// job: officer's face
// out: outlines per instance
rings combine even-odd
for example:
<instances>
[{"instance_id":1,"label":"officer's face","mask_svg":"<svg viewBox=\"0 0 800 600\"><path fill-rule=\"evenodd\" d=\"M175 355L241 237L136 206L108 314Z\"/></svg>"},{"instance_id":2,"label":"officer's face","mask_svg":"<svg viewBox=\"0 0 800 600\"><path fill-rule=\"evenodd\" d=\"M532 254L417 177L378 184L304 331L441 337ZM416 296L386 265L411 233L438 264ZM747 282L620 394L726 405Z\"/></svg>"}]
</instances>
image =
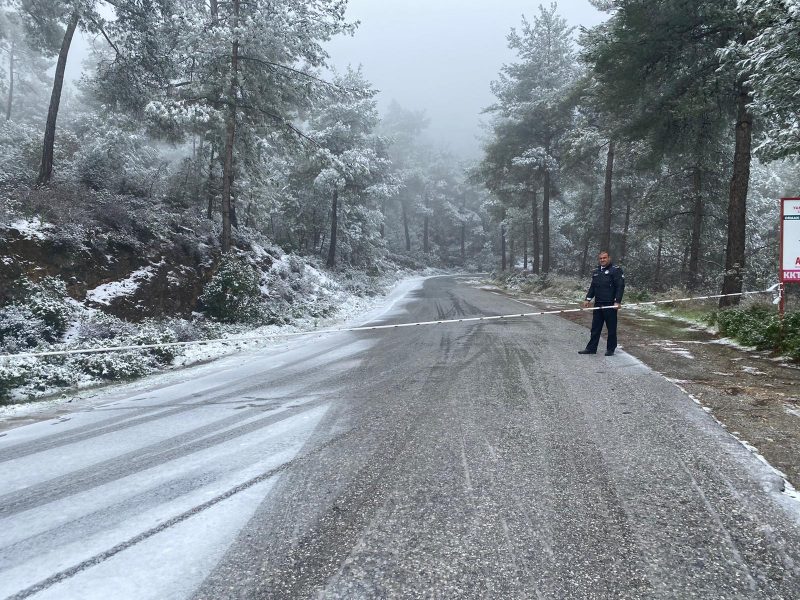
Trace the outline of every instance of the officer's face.
<instances>
[{"instance_id":1,"label":"officer's face","mask_svg":"<svg viewBox=\"0 0 800 600\"><path fill-rule=\"evenodd\" d=\"M600 265L604 267L608 265L610 261L610 256L606 253L600 253L598 257Z\"/></svg>"}]
</instances>

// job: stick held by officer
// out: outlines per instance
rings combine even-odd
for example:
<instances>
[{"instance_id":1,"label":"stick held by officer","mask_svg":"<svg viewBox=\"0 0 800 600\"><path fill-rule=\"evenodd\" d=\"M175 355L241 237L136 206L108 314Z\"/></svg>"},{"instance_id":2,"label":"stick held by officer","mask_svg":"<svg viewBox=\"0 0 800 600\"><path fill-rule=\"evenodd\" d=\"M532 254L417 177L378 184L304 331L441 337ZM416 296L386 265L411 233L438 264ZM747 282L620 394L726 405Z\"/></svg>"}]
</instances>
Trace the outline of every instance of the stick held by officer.
<instances>
[{"instance_id":1,"label":"stick held by officer","mask_svg":"<svg viewBox=\"0 0 800 600\"><path fill-rule=\"evenodd\" d=\"M592 300L597 310L593 311L590 339L585 349L578 352L580 354L597 354L602 328L605 323L607 334L607 343L605 355L612 356L617 346L617 325L618 311L621 305L625 287L625 281L622 268L613 264L610 254L606 251L601 251L598 256L599 263L592 273L592 279L583 304L584 309L590 307Z\"/></svg>"}]
</instances>

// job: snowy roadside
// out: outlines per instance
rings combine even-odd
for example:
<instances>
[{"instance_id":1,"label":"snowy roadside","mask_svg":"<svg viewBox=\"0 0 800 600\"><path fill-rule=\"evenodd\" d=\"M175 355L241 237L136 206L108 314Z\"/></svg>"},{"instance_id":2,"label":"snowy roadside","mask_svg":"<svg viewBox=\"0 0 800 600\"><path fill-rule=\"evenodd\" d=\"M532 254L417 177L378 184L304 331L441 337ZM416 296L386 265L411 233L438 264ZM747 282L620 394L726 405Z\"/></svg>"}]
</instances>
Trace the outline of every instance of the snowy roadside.
<instances>
[{"instance_id":1,"label":"snowy roadside","mask_svg":"<svg viewBox=\"0 0 800 600\"><path fill-rule=\"evenodd\" d=\"M198 375L208 369L218 368L217 361L226 359L236 361L244 354L266 349L288 348L313 340L313 336L303 336L288 340L284 335L328 329L356 327L389 315L399 310L410 292L420 287L425 278L437 276L431 269L430 273L398 280L384 296L362 297L353 296L341 305L335 315L325 318L298 318L294 324L282 326L274 325L264 326L248 331L244 337L241 333L229 333L219 339L185 347L183 353L176 358L172 365L161 371L130 382L115 382L98 385L83 389L68 389L51 396L26 402L0 405L0 430L7 428L11 422L23 423L66 411L90 401L94 403L103 400L113 393L133 393L146 387L161 386L185 377L187 368L193 369L192 375ZM226 338L235 338L252 337L253 341L226 341Z\"/></svg>"}]
</instances>

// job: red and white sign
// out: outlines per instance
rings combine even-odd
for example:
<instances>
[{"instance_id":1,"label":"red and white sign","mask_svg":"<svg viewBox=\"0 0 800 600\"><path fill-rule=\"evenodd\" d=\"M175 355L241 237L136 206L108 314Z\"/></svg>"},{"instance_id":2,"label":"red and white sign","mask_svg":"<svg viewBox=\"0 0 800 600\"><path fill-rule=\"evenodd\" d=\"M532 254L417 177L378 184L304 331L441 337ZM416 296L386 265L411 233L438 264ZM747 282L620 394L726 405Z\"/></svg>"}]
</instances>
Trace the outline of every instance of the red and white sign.
<instances>
[{"instance_id":1,"label":"red and white sign","mask_svg":"<svg viewBox=\"0 0 800 600\"><path fill-rule=\"evenodd\" d=\"M781 282L791 282L800 283L800 198L783 198L781 204Z\"/></svg>"}]
</instances>

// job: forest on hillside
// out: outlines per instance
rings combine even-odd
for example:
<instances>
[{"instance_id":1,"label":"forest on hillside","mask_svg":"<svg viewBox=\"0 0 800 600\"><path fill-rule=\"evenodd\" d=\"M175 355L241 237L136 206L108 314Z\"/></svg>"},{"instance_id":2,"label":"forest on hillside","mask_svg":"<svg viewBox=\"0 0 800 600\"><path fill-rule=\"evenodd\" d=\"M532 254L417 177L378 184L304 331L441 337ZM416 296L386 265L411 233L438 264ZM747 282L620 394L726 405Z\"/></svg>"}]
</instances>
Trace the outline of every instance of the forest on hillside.
<instances>
[{"instance_id":1,"label":"forest on hillside","mask_svg":"<svg viewBox=\"0 0 800 600\"><path fill-rule=\"evenodd\" d=\"M203 315L219 322L282 323L297 315L330 313L334 300L317 305L308 298L337 278L357 294L375 292L370 280L401 269L522 270L539 277L559 273L583 278L599 249L608 249L638 289L656 292L676 288L734 293L775 283L778 257L778 197L798 195L800 138L798 95L800 4L795 0L591 0L608 18L591 29L571 29L554 4L538 7L508 34L507 43L516 56L489 83L496 99L485 111L484 155L470 164L425 140L426 111L392 102L381 115L377 92L359 67L333 71L326 46L335 36L358 35L357 24L346 19L346 0L205 0L6 0L0 4L0 243L0 338L5 352L60 343L71 321L69 310L52 319L52 303L75 301L131 321ZM66 62L76 34L95 40L76 85L65 83ZM143 297L125 304L102 299L101 289L116 281L153 284Z\"/></svg>"}]
</instances>

